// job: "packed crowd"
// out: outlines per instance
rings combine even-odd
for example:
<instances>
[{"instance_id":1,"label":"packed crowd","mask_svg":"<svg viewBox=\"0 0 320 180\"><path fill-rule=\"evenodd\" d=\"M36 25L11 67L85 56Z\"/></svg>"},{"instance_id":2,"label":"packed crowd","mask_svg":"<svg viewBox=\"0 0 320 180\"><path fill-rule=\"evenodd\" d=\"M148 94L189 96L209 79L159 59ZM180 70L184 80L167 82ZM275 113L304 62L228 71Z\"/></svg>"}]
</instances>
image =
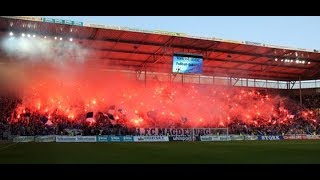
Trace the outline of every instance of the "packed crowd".
<instances>
[{"instance_id":1,"label":"packed crowd","mask_svg":"<svg viewBox=\"0 0 320 180\"><path fill-rule=\"evenodd\" d=\"M27 108L21 114L17 114L16 109L17 105L21 103L20 99L14 96L0 96L0 137L7 137L11 135L21 135L25 136L30 135L50 135L52 134L61 135L133 135L137 132L135 130L138 126L127 124L128 119L121 111L121 109L115 109L118 114L116 115L104 112L96 112L93 117L94 122L88 120L85 113L77 115L71 121L69 117L55 113L49 114L51 115L41 113L38 111L32 111ZM240 118L234 117L226 124L219 124L215 127L209 126L203 126L206 128L229 127L229 134L254 134L258 135L283 134L309 134L320 133L319 120L317 114L313 111L297 106L293 101L289 100L284 102L277 110L279 115L277 116L272 116L268 119L264 119L261 117L255 117L253 123L248 123L244 120ZM170 128L188 128L188 126L183 122L187 120L186 116L181 118L181 123L170 124ZM152 112L148 112L146 117L142 115L138 118L148 119L152 119ZM287 111L280 108L282 106L287 107L288 111L295 112L289 115L280 111ZM311 102L310 98L305 102ZM314 98L315 102L320 98ZM150 123L155 127L158 125Z\"/></svg>"},{"instance_id":2,"label":"packed crowd","mask_svg":"<svg viewBox=\"0 0 320 180\"><path fill-rule=\"evenodd\" d=\"M18 103L22 103L16 97L4 96L0 96L0 104L1 106L0 111L1 115L0 120L0 137L7 137L11 135L33 136L36 135L102 135L118 135L135 134L135 128L129 128L125 126L121 125L121 122L115 123L115 119L109 114L104 114L101 112L96 113L95 118L94 116L95 122L93 123L86 120L85 115L78 115L79 119L72 121L68 117L54 113L50 115L50 119L48 118L48 114L42 114L36 111L31 111L30 109L26 108L22 114L17 115L15 109Z\"/></svg>"},{"instance_id":3,"label":"packed crowd","mask_svg":"<svg viewBox=\"0 0 320 180\"><path fill-rule=\"evenodd\" d=\"M312 95L303 95L302 98L303 102L303 106L310 109L316 109L320 108L320 95L314 94ZM295 97L291 97L298 102L299 102L299 98L301 97L298 96L293 96Z\"/></svg>"}]
</instances>

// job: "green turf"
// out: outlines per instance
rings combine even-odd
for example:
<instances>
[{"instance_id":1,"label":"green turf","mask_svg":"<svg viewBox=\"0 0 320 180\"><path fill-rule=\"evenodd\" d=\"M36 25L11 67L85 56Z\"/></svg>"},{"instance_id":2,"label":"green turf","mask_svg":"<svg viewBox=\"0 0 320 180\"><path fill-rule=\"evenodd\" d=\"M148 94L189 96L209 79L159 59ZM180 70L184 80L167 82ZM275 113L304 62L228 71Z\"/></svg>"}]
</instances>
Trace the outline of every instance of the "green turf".
<instances>
[{"instance_id":1,"label":"green turf","mask_svg":"<svg viewBox=\"0 0 320 180\"><path fill-rule=\"evenodd\" d=\"M12 145L4 149L7 144L0 144L0 163L320 163L320 141L311 140L309 141L243 141L221 142L178 142L156 143L21 143Z\"/></svg>"}]
</instances>

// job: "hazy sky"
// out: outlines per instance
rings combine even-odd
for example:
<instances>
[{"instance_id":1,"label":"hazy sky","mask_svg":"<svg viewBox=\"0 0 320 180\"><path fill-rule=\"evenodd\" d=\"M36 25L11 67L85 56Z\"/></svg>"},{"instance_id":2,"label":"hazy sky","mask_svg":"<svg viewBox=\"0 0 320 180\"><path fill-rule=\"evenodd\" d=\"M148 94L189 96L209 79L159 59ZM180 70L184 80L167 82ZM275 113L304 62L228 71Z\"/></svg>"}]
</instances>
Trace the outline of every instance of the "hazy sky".
<instances>
[{"instance_id":1,"label":"hazy sky","mask_svg":"<svg viewBox=\"0 0 320 180\"><path fill-rule=\"evenodd\" d=\"M319 31L320 27L320 16L256 16L258 17L250 16L59 16L61 17L51 16L54 18L87 22L109 25L113 25L124 26L149 30L163 30L175 32L186 33L192 35L221 38L235 40L246 41L250 41L268 44L278 45L311 49L320 49L320 35Z\"/></svg>"}]
</instances>

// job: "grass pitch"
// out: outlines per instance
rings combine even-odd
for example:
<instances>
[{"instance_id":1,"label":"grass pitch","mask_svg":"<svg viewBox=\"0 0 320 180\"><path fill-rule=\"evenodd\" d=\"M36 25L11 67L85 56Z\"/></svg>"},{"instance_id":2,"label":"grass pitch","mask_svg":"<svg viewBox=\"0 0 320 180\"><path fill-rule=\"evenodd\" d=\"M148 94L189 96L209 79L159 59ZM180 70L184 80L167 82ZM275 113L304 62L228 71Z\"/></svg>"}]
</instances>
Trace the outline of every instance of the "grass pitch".
<instances>
[{"instance_id":1,"label":"grass pitch","mask_svg":"<svg viewBox=\"0 0 320 180\"><path fill-rule=\"evenodd\" d=\"M22 163L33 164L37 163L54 164L61 163L72 164L70 163L93 164L125 163L127 164L136 163L140 164L149 163L155 164L164 163L172 163L177 164L191 163L195 164L202 163L219 164L224 163L232 164L247 163L278 163L282 164L293 163L320 163L320 141L314 140L292 140L288 141L241 141L219 142L174 142L152 143L24 143L0 144L0 163Z\"/></svg>"}]
</instances>

